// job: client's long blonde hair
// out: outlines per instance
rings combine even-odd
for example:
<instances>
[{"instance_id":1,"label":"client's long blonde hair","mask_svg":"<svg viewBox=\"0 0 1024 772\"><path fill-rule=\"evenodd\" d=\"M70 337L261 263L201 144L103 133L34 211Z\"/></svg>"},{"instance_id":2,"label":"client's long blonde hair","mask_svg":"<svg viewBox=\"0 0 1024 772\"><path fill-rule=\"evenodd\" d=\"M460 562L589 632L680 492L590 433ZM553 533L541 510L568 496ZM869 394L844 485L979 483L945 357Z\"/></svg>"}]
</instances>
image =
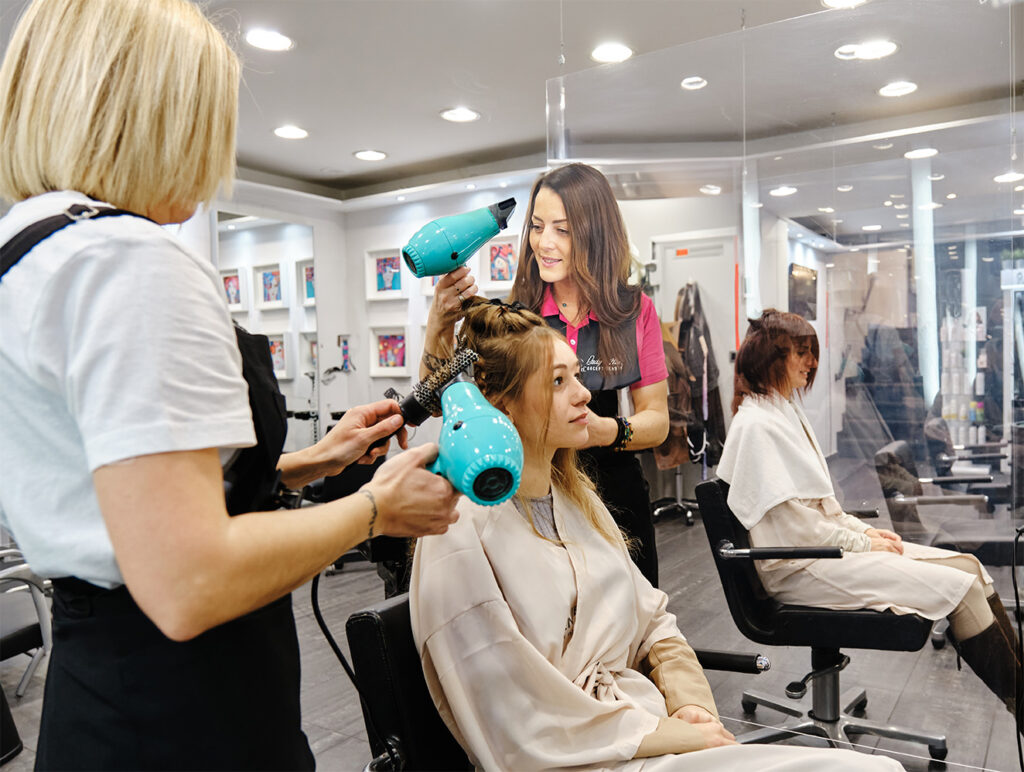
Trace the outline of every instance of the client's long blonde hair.
<instances>
[{"instance_id":1,"label":"client's long blonde hair","mask_svg":"<svg viewBox=\"0 0 1024 772\"><path fill-rule=\"evenodd\" d=\"M552 342L565 338L547 325L544 319L519 304L509 305L495 301L474 298L466 302L465 318L458 337L458 345L472 348L481 357L474 367L474 378L485 397L500 410L523 398L529 378L538 370L550 371L552 364ZM576 449L562 448L555 452L552 463L552 484L581 511L588 522L612 544L626 546L622 533L605 508L600 505L594 484L579 466ZM553 394L551 379L544 379L544 403L549 403ZM540 442L548 430L546 424Z\"/></svg>"}]
</instances>

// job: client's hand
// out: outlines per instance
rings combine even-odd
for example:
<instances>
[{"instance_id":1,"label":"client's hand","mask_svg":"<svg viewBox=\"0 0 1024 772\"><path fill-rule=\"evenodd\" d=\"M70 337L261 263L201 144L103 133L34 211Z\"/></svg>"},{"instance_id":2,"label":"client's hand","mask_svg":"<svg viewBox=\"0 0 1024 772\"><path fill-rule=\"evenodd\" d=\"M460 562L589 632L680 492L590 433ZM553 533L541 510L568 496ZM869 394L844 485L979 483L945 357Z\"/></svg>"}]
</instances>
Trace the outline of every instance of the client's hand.
<instances>
[{"instance_id":1,"label":"client's hand","mask_svg":"<svg viewBox=\"0 0 1024 772\"><path fill-rule=\"evenodd\" d=\"M449 525L459 519L455 507L459 495L445 478L428 471L424 467L436 458L438 449L436 444L431 443L405 451L385 462L376 472L372 480L361 488L373 493L378 512L372 535L385 535L405 537L415 537L446 532Z\"/></svg>"},{"instance_id":2,"label":"client's hand","mask_svg":"<svg viewBox=\"0 0 1024 772\"><path fill-rule=\"evenodd\" d=\"M738 745L734 735L716 721L692 724L693 727L699 731L703 739L705 748L712 748L733 745Z\"/></svg>"},{"instance_id":3,"label":"client's hand","mask_svg":"<svg viewBox=\"0 0 1024 772\"><path fill-rule=\"evenodd\" d=\"M675 711L672 715L673 718L678 718L692 724L700 723L713 722L719 723L715 716L704 708L696 705L684 705Z\"/></svg>"},{"instance_id":4,"label":"client's hand","mask_svg":"<svg viewBox=\"0 0 1024 772\"><path fill-rule=\"evenodd\" d=\"M872 551L891 551L900 554L904 554L904 546L902 543L902 538L897 534L891 531L884 529L869 528L864 532L871 539L872 545Z\"/></svg>"}]
</instances>

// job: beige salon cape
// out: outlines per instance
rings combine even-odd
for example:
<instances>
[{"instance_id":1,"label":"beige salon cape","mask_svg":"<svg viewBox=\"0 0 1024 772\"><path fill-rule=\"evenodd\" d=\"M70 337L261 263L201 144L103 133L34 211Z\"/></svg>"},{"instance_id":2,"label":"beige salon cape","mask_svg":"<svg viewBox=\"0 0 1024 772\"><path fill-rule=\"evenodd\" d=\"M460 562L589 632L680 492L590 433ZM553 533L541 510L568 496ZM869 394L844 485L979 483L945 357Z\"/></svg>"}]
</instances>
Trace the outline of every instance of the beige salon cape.
<instances>
[{"instance_id":1,"label":"beige salon cape","mask_svg":"<svg viewBox=\"0 0 1024 772\"><path fill-rule=\"evenodd\" d=\"M681 636L673 615L666 611L667 596L645 580L622 549L606 542L556 489L554 496L555 525L566 547L541 539L511 501L488 509L464 500L459 504L460 518L445 534L420 538L414 562L410 599L412 628L430 691L444 721L478 768L487 770L600 769L631 770L831 770L900 769L892 760L851 752L777 746L738 746L633 760L642 739L667 715L665 697L637 668L656 641Z\"/></svg>"},{"instance_id":2,"label":"beige salon cape","mask_svg":"<svg viewBox=\"0 0 1024 772\"><path fill-rule=\"evenodd\" d=\"M717 475L730 484L728 502L731 510L749 530L751 546L841 546L845 551L842 559L757 561L756 567L767 592L781 602L840 610L867 609L919 614L933 620L947 616L962 600L974 579L970 573L928 562L932 559L947 558L959 553L904 542L904 554L870 551L870 539L863 533L872 526L844 513L836 500L825 460L806 417L797 402L775 395L771 397L748 396L743 400L730 428ZM982 570L987 584L992 579Z\"/></svg>"}]
</instances>

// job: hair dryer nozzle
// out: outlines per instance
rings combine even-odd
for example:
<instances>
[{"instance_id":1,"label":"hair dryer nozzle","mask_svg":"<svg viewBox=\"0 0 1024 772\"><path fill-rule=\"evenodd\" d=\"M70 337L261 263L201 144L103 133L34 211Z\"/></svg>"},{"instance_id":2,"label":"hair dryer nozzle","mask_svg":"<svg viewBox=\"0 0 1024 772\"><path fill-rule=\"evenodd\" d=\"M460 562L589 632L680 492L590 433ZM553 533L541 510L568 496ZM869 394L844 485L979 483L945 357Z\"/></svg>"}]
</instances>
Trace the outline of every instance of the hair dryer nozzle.
<instances>
[{"instance_id":1,"label":"hair dryer nozzle","mask_svg":"<svg viewBox=\"0 0 1024 772\"><path fill-rule=\"evenodd\" d=\"M508 227L508 219L515 209L516 203L515 198L510 198L489 206L488 209L494 217L500 229L503 230Z\"/></svg>"},{"instance_id":2,"label":"hair dryer nozzle","mask_svg":"<svg viewBox=\"0 0 1024 772\"><path fill-rule=\"evenodd\" d=\"M464 213L439 218L422 227L409 241L402 251L403 259L416 278L439 275L453 271L464 263L485 243L507 226L507 221L515 206L515 199L507 199L501 202Z\"/></svg>"}]
</instances>

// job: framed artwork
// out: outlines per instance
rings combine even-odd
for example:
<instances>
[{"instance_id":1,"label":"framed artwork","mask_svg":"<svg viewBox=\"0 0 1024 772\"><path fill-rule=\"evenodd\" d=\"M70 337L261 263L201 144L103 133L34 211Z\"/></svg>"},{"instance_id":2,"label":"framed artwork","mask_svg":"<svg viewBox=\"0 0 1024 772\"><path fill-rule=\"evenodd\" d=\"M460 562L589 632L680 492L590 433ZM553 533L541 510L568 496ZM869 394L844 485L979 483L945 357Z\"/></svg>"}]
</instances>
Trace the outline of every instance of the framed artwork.
<instances>
[{"instance_id":1,"label":"framed artwork","mask_svg":"<svg viewBox=\"0 0 1024 772\"><path fill-rule=\"evenodd\" d=\"M369 373L371 377L403 377L408 375L407 356L407 331L405 327L370 327L370 368Z\"/></svg>"},{"instance_id":2,"label":"framed artwork","mask_svg":"<svg viewBox=\"0 0 1024 772\"><path fill-rule=\"evenodd\" d=\"M220 272L221 281L224 294L229 310L233 312L248 310L248 297L244 283L244 274L237 269L227 269Z\"/></svg>"},{"instance_id":3,"label":"framed artwork","mask_svg":"<svg viewBox=\"0 0 1024 772\"><path fill-rule=\"evenodd\" d=\"M519 236L510 236L493 240L484 245L481 250L483 265L479 283L484 290L507 290L511 289L518 265L519 245Z\"/></svg>"},{"instance_id":4,"label":"framed artwork","mask_svg":"<svg viewBox=\"0 0 1024 772\"><path fill-rule=\"evenodd\" d=\"M435 286L442 276L430 276L419 279L421 292L424 296L433 296ZM469 266L471 274L475 277L478 288L481 284L482 278L478 271L478 256L482 250L479 250L469 257L465 264Z\"/></svg>"},{"instance_id":5,"label":"framed artwork","mask_svg":"<svg viewBox=\"0 0 1024 772\"><path fill-rule=\"evenodd\" d=\"M304 373L312 372L314 375L317 371L319 354L317 333L312 331L300 333L300 350L299 355L301 359L301 371Z\"/></svg>"},{"instance_id":6,"label":"framed artwork","mask_svg":"<svg viewBox=\"0 0 1024 772\"><path fill-rule=\"evenodd\" d=\"M292 353L290 349L288 333L272 333L267 335L269 343L271 358L273 363L275 376L280 380L292 379L294 376L291 364Z\"/></svg>"},{"instance_id":7,"label":"framed artwork","mask_svg":"<svg viewBox=\"0 0 1024 772\"><path fill-rule=\"evenodd\" d=\"M254 293L256 300L256 307L262 309L285 308L284 295L282 284L283 274L279 263L264 265L253 267L254 285Z\"/></svg>"},{"instance_id":8,"label":"framed artwork","mask_svg":"<svg viewBox=\"0 0 1024 772\"><path fill-rule=\"evenodd\" d=\"M309 307L316 306L315 276L314 261L310 259L296 262L296 286L298 289L298 295L299 301L302 306Z\"/></svg>"},{"instance_id":9,"label":"framed artwork","mask_svg":"<svg viewBox=\"0 0 1024 772\"><path fill-rule=\"evenodd\" d=\"M340 370L344 372L353 372L356 368L352 361L350 342L350 338L348 334L340 334L338 337L338 344L341 356Z\"/></svg>"},{"instance_id":10,"label":"framed artwork","mask_svg":"<svg viewBox=\"0 0 1024 772\"><path fill-rule=\"evenodd\" d=\"M366 296L368 300L384 300L404 298L408 297L408 286L413 276L404 268L400 249L374 251L367 254L366 263Z\"/></svg>"}]
</instances>

